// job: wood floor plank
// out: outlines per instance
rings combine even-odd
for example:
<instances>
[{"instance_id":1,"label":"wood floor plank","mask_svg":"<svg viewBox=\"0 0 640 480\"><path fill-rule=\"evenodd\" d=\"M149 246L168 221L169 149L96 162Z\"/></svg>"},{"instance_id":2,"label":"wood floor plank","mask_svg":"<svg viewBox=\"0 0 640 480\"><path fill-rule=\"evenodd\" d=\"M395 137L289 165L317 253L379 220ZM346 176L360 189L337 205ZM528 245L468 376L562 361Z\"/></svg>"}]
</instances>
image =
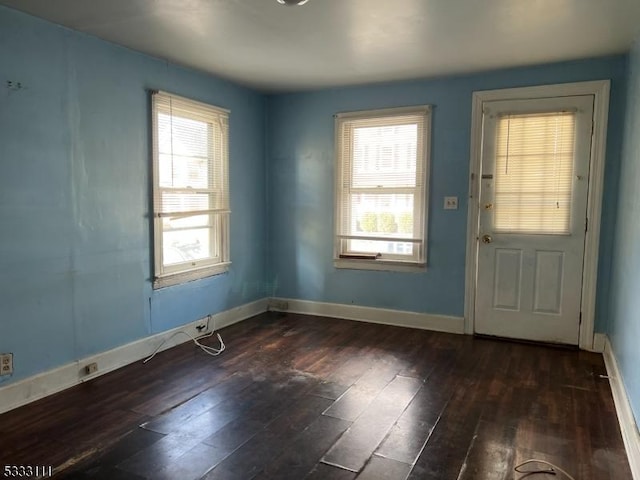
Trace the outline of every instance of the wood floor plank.
<instances>
[{"instance_id":1,"label":"wood floor plank","mask_svg":"<svg viewBox=\"0 0 640 480\"><path fill-rule=\"evenodd\" d=\"M482 375L483 368L487 368L490 361L490 355L493 345L489 343L478 343L472 351L466 352L466 360L475 359L473 363L469 361L461 363L470 370L465 372L465 378L455 392L441 416L415 464L408 478L412 480L441 480L447 478L457 478L462 467L482 412L485 407L485 393L482 388L486 384Z\"/></svg>"},{"instance_id":2,"label":"wood floor plank","mask_svg":"<svg viewBox=\"0 0 640 480\"><path fill-rule=\"evenodd\" d=\"M361 473L356 478L359 480L404 480L408 475L412 467L412 465L381 457L373 456Z\"/></svg>"},{"instance_id":3,"label":"wood floor plank","mask_svg":"<svg viewBox=\"0 0 640 480\"><path fill-rule=\"evenodd\" d=\"M197 395L209 386L214 385L225 378L229 373L224 371L214 370L209 370L205 376L200 368L189 370L184 367L188 364L186 359L182 364L176 364L172 377L176 371L180 371L184 372L184 377L171 388L167 388L167 381L156 384L155 389L141 397L141 402L132 408L133 411L150 416L156 416L175 407L187 401ZM198 361L210 363L210 358L202 358L204 353L198 357Z\"/></svg>"},{"instance_id":4,"label":"wood floor plank","mask_svg":"<svg viewBox=\"0 0 640 480\"><path fill-rule=\"evenodd\" d=\"M112 444L109 448L100 453L96 459L102 467L114 467L134 455L162 439L165 435L139 428L135 428Z\"/></svg>"},{"instance_id":5,"label":"wood floor plank","mask_svg":"<svg viewBox=\"0 0 640 480\"><path fill-rule=\"evenodd\" d=\"M320 415L312 424L293 439L294 448L285 451L267 465L257 478L263 480L296 480L304 478L320 460L325 453L352 423L336 418Z\"/></svg>"},{"instance_id":6,"label":"wood floor plank","mask_svg":"<svg viewBox=\"0 0 640 480\"><path fill-rule=\"evenodd\" d=\"M146 429L161 433L167 434L172 432L189 420L202 414L208 410L225 401L231 396L238 395L251 384L251 378L246 375L237 374L229 377L224 381L215 386L205 390L189 400L163 414L156 417L152 420L145 423L141 426Z\"/></svg>"},{"instance_id":7,"label":"wood floor plank","mask_svg":"<svg viewBox=\"0 0 640 480\"><path fill-rule=\"evenodd\" d=\"M363 376L354 384L323 413L326 415L349 421L353 421L361 415L378 395L396 376L399 371L402 367L395 362L391 362L369 368Z\"/></svg>"},{"instance_id":8,"label":"wood floor plank","mask_svg":"<svg viewBox=\"0 0 640 480\"><path fill-rule=\"evenodd\" d=\"M367 350L352 347L350 350L350 355L314 390L312 394L332 399L337 399L343 394L369 370L374 359Z\"/></svg>"},{"instance_id":9,"label":"wood floor plank","mask_svg":"<svg viewBox=\"0 0 640 480\"><path fill-rule=\"evenodd\" d=\"M235 451L254 436L261 432L269 422L265 419L257 420L250 416L237 418L218 431L183 454L161 469L153 472L153 480L170 480L177 479L184 480L200 478L217 466Z\"/></svg>"},{"instance_id":10,"label":"wood floor plank","mask_svg":"<svg viewBox=\"0 0 640 480\"><path fill-rule=\"evenodd\" d=\"M276 415L283 407L277 403L281 393L293 394L304 390L307 386L308 379L300 376L300 381L296 382L289 381L283 385L279 385L265 378L253 383L243 391L244 395L238 400L233 396L181 424L169 423L175 427L166 437L117 466L121 469L141 475L157 475L160 471L170 469L171 464L180 462L180 458L206 441L230 423L250 411L255 415L264 415L266 424L270 415ZM215 460L211 463L210 467L217 465L222 458L217 458L221 451L213 448L212 455ZM208 445L202 450L208 450L213 447ZM280 375L272 378L283 380Z\"/></svg>"},{"instance_id":11,"label":"wood floor plank","mask_svg":"<svg viewBox=\"0 0 640 480\"><path fill-rule=\"evenodd\" d=\"M139 423L142 418L140 414L130 411L112 410L105 412L100 416L88 416L84 418L79 418L56 430L57 434L63 436L66 441L76 446L76 448L83 450L88 450L93 448L100 450L110 445L114 438L119 438L126 434L130 429L130 425Z\"/></svg>"},{"instance_id":12,"label":"wood floor plank","mask_svg":"<svg viewBox=\"0 0 640 480\"><path fill-rule=\"evenodd\" d=\"M271 422L260 432L245 443L242 449L237 450L202 478L206 480L247 480L255 477L275 458L291 445L296 431L303 430L315 420L327 406L330 400L315 396L308 395L301 398L285 412Z\"/></svg>"},{"instance_id":13,"label":"wood floor plank","mask_svg":"<svg viewBox=\"0 0 640 480\"><path fill-rule=\"evenodd\" d=\"M599 378L605 371L602 355L579 351L303 315L270 312L225 328L222 332L228 350L218 357L208 356L189 343L162 352L147 364L138 362L0 416L0 472L3 463L53 465L57 478L130 480L219 478L223 480L293 478L353 480L357 473L317 461L342 451L339 461L360 472L360 478L404 478L411 463L415 462L407 478L426 480L514 480L513 465L534 456L556 463L582 480L632 480L607 379ZM414 396L384 401L395 377L423 384ZM215 338L203 340L213 345Z\"/></svg>"},{"instance_id":14,"label":"wood floor plank","mask_svg":"<svg viewBox=\"0 0 640 480\"><path fill-rule=\"evenodd\" d=\"M254 414L248 414L236 419L203 441L206 444L224 453L225 457L262 430L269 423L269 417L264 417Z\"/></svg>"},{"instance_id":15,"label":"wood floor plank","mask_svg":"<svg viewBox=\"0 0 640 480\"><path fill-rule=\"evenodd\" d=\"M121 470L115 467L102 467L90 477L93 480L144 480L147 478L132 473Z\"/></svg>"},{"instance_id":16,"label":"wood floor plank","mask_svg":"<svg viewBox=\"0 0 640 480\"><path fill-rule=\"evenodd\" d=\"M203 443L198 443L191 449L161 469L153 472L151 478L155 480L196 480L200 478L217 465L228 455L223 451L207 445Z\"/></svg>"},{"instance_id":17,"label":"wood floor plank","mask_svg":"<svg viewBox=\"0 0 640 480\"><path fill-rule=\"evenodd\" d=\"M169 466L176 461L183 455L198 445L202 440L197 433L192 435L185 435L171 434L166 436L149 447L144 449L117 465L119 469L145 477L153 478L156 473Z\"/></svg>"},{"instance_id":18,"label":"wood floor plank","mask_svg":"<svg viewBox=\"0 0 640 480\"><path fill-rule=\"evenodd\" d=\"M355 479L357 474L353 472L336 467L324 464L318 464L303 480L351 480Z\"/></svg>"},{"instance_id":19,"label":"wood floor plank","mask_svg":"<svg viewBox=\"0 0 640 480\"><path fill-rule=\"evenodd\" d=\"M433 369L420 390L400 417L387 436L376 451L377 455L395 460L404 463L411 464L415 462L436 425L453 393L461 381L460 377L452 374L456 364L456 356L454 356L443 362Z\"/></svg>"},{"instance_id":20,"label":"wood floor plank","mask_svg":"<svg viewBox=\"0 0 640 480\"><path fill-rule=\"evenodd\" d=\"M66 471L62 472L55 477L56 479L69 480L88 480L92 478L87 472L83 471ZM97 473L97 471L103 467L99 466L93 468Z\"/></svg>"},{"instance_id":21,"label":"wood floor plank","mask_svg":"<svg viewBox=\"0 0 640 480\"><path fill-rule=\"evenodd\" d=\"M480 421L474 437L469 448L464 462L461 468L458 480L474 480L478 479L489 480L506 480L514 477L514 459L515 451L514 446L517 430L513 426Z\"/></svg>"},{"instance_id":22,"label":"wood floor plank","mask_svg":"<svg viewBox=\"0 0 640 480\"><path fill-rule=\"evenodd\" d=\"M421 380L413 378L396 376L373 401L364 412L323 458L323 462L341 467L355 472L359 472L406 408L423 385Z\"/></svg>"}]
</instances>

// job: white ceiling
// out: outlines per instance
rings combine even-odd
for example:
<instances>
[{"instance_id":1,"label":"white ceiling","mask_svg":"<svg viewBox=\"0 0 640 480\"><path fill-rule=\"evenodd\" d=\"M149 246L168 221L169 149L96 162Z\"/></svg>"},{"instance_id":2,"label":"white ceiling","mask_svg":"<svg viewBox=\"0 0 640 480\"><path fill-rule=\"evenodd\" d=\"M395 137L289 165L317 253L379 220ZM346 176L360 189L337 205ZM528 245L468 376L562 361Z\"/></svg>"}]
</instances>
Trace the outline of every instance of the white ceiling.
<instances>
[{"instance_id":1,"label":"white ceiling","mask_svg":"<svg viewBox=\"0 0 640 480\"><path fill-rule=\"evenodd\" d=\"M5 5L175 63L212 73L246 85L269 91L285 91L406 79L543 63L626 52L640 32L640 0L311 0L304 6L282 6L275 0L0 0Z\"/></svg>"}]
</instances>

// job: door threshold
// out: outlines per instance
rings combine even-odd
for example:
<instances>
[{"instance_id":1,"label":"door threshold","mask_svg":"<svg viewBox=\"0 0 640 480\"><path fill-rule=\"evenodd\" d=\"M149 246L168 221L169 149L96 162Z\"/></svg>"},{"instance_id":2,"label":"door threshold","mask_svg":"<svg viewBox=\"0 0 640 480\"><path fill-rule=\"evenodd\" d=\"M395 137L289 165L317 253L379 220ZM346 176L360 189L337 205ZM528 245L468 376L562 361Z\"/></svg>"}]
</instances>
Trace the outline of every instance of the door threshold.
<instances>
[{"instance_id":1,"label":"door threshold","mask_svg":"<svg viewBox=\"0 0 640 480\"><path fill-rule=\"evenodd\" d=\"M473 336L474 338L486 340L494 340L498 341L522 344L538 346L542 346L554 348L558 349L578 351L580 350L577 345L540 341L497 336L490 335L484 334L474 333Z\"/></svg>"}]
</instances>

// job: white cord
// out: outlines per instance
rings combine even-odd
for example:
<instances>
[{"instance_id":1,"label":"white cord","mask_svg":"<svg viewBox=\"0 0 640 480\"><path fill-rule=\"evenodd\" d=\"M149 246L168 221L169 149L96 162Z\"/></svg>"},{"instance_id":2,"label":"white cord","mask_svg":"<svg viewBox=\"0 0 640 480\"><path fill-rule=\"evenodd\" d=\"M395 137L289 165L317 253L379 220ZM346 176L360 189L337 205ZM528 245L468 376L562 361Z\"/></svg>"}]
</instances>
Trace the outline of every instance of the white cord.
<instances>
[{"instance_id":1,"label":"white cord","mask_svg":"<svg viewBox=\"0 0 640 480\"><path fill-rule=\"evenodd\" d=\"M143 361L144 364L150 361L167 342L179 334L183 334L189 337L193 340L194 344L201 348L205 353L212 356L216 356L222 353L226 348L224 343L219 333L216 333L218 339L220 343L220 347L219 349L209 346L200 343L199 340L210 337L214 334L214 331L196 338L187 332L183 331L179 331L167 338L154 350L152 354Z\"/></svg>"},{"instance_id":2,"label":"white cord","mask_svg":"<svg viewBox=\"0 0 640 480\"><path fill-rule=\"evenodd\" d=\"M544 473L552 475L556 475L557 474L556 470L562 473L571 480L577 480L567 472L561 468L551 463L544 460L536 459L530 459L525 461L514 467L514 470L519 473L523 473L528 475L540 473ZM523 470L520 468L529 463L537 463L546 465L552 468L543 470Z\"/></svg>"}]
</instances>

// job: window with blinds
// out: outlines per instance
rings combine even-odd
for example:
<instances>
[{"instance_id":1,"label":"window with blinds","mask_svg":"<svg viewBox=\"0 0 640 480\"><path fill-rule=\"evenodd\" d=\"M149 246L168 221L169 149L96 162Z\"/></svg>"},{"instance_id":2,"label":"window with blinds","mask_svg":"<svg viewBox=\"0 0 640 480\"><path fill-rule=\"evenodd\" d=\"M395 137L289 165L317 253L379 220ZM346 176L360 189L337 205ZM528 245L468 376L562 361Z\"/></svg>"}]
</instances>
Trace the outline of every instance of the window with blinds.
<instances>
[{"instance_id":1,"label":"window with blinds","mask_svg":"<svg viewBox=\"0 0 640 480\"><path fill-rule=\"evenodd\" d=\"M337 183L336 187L336 260L355 261L365 263L403 262L423 265L425 261L425 249L427 158L430 127L430 108L426 106L340 114L336 116L337 155L336 160Z\"/></svg>"},{"instance_id":2,"label":"window with blinds","mask_svg":"<svg viewBox=\"0 0 640 480\"><path fill-rule=\"evenodd\" d=\"M212 106L163 92L153 92L152 97L153 159L153 202L155 257L155 286L160 287L217 274L227 270L229 263L229 231L228 142L228 111Z\"/></svg>"},{"instance_id":3,"label":"window with blinds","mask_svg":"<svg viewBox=\"0 0 640 480\"><path fill-rule=\"evenodd\" d=\"M563 235L571 232L572 191L574 170L575 112L553 112L532 114L508 114L499 118L497 128L497 145L495 169L494 231L504 233L549 234Z\"/></svg>"}]
</instances>

